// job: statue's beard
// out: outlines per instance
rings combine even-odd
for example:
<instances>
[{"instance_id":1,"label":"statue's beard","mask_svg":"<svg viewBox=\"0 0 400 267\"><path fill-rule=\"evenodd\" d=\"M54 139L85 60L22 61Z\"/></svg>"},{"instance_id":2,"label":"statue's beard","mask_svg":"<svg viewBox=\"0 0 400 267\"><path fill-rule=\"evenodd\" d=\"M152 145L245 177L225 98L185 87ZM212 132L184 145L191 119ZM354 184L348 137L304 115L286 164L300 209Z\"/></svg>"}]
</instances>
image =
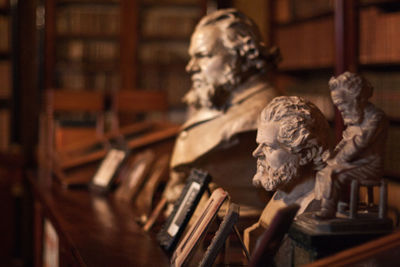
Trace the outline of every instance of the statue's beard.
<instances>
[{"instance_id":1,"label":"statue's beard","mask_svg":"<svg viewBox=\"0 0 400 267\"><path fill-rule=\"evenodd\" d=\"M358 124L361 122L363 115L362 110L358 108L355 108L355 109L347 111L343 113L342 114L343 120L345 124L346 125L353 125Z\"/></svg>"},{"instance_id":2,"label":"statue's beard","mask_svg":"<svg viewBox=\"0 0 400 267\"><path fill-rule=\"evenodd\" d=\"M191 89L187 92L183 98L183 100L187 105L196 109L208 108L209 109L216 109L220 110L226 108L229 103L229 101L232 91L237 87L240 82L240 74L236 74L236 71L230 67L230 71L228 73L224 74L226 78L226 82L222 84L209 84L205 78L201 78L200 74L195 74L197 78L194 78Z\"/></svg>"},{"instance_id":3,"label":"statue's beard","mask_svg":"<svg viewBox=\"0 0 400 267\"><path fill-rule=\"evenodd\" d=\"M269 165L265 165L265 160L258 159L257 164L257 172L253 178L253 185L257 187L263 187L267 191L274 191L280 189L289 185L296 179L298 175L299 165L298 160L294 159L288 159L282 166L277 169L272 169Z\"/></svg>"}]
</instances>

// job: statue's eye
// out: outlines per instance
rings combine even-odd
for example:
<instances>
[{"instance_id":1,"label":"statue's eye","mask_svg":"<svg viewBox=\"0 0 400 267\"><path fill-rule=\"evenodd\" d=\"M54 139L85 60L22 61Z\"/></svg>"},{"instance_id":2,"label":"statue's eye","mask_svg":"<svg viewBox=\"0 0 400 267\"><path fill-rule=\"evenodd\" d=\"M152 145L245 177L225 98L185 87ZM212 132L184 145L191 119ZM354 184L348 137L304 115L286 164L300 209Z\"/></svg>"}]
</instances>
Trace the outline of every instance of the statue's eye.
<instances>
[{"instance_id":1,"label":"statue's eye","mask_svg":"<svg viewBox=\"0 0 400 267\"><path fill-rule=\"evenodd\" d=\"M213 55L210 53L197 53L196 56L198 58L211 58Z\"/></svg>"},{"instance_id":2,"label":"statue's eye","mask_svg":"<svg viewBox=\"0 0 400 267\"><path fill-rule=\"evenodd\" d=\"M270 152L274 150L275 149L271 146L267 144L263 144L263 150L266 152Z\"/></svg>"}]
</instances>

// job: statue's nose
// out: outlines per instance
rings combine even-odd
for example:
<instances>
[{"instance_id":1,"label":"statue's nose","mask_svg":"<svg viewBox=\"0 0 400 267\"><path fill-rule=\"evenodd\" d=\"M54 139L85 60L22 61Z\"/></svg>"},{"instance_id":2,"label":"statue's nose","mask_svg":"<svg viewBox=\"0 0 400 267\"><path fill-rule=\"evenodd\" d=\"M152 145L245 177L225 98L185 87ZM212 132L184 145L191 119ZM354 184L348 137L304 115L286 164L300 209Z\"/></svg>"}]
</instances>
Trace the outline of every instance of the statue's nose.
<instances>
[{"instance_id":1,"label":"statue's nose","mask_svg":"<svg viewBox=\"0 0 400 267\"><path fill-rule=\"evenodd\" d=\"M255 150L254 150L252 154L254 158L255 157L256 158L262 155L262 144L259 144Z\"/></svg>"},{"instance_id":2,"label":"statue's nose","mask_svg":"<svg viewBox=\"0 0 400 267\"><path fill-rule=\"evenodd\" d=\"M185 69L186 69L186 72L191 73L193 73L199 71L199 68L198 63L196 58L191 58L191 59L188 63Z\"/></svg>"}]
</instances>

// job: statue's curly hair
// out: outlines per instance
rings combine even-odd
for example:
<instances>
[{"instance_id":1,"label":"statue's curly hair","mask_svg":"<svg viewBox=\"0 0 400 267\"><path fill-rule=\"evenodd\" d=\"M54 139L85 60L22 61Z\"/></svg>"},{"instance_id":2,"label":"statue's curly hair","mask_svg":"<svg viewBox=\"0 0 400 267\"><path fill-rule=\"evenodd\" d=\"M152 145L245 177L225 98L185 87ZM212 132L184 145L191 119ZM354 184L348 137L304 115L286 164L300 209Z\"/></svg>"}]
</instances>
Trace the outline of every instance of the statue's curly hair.
<instances>
[{"instance_id":1,"label":"statue's curly hair","mask_svg":"<svg viewBox=\"0 0 400 267\"><path fill-rule=\"evenodd\" d=\"M332 77L329 82L329 87L331 91L340 89L345 90L352 96L356 99L362 101L368 101L368 99L372 97L373 92L373 88L370 82L363 77L354 73L349 72L345 72L337 77Z\"/></svg>"},{"instance_id":2,"label":"statue's curly hair","mask_svg":"<svg viewBox=\"0 0 400 267\"><path fill-rule=\"evenodd\" d=\"M281 55L278 48L274 47L267 49L265 44L262 40L258 27L251 19L241 12L235 9L231 8L218 10L202 18L196 27L196 30L208 26L214 26L219 28L222 34L221 37L224 46L237 52L241 57L246 59L241 68L244 70L254 69L260 71L264 71L275 68L281 60Z\"/></svg>"},{"instance_id":3,"label":"statue's curly hair","mask_svg":"<svg viewBox=\"0 0 400 267\"><path fill-rule=\"evenodd\" d=\"M278 122L280 126L277 138L278 142L285 146L289 150L294 153L300 153L309 162L313 162L313 169L318 170L322 169L325 165L325 159L330 150L330 131L328 122L320 110L312 103L300 97L294 96L281 96L273 99L261 113L260 120L260 127L262 127L262 123L270 121Z\"/></svg>"}]
</instances>

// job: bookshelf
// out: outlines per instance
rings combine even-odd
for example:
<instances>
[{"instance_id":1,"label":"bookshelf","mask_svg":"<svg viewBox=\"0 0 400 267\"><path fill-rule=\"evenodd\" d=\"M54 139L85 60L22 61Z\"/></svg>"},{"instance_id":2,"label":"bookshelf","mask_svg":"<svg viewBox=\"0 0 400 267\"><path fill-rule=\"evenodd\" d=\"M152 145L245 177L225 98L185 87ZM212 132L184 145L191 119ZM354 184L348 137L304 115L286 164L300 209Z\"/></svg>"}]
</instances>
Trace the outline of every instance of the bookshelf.
<instances>
[{"instance_id":1,"label":"bookshelf","mask_svg":"<svg viewBox=\"0 0 400 267\"><path fill-rule=\"evenodd\" d=\"M137 69L137 87L145 89L152 90L161 88L167 92L169 103L171 108L175 108L184 107L180 100L191 85L190 78L185 71L185 66L189 60L188 49L191 35L199 19L204 15L205 11L206 1L196 0L165 0L161 1L147 0L141 0L139 4L140 15L138 16L139 22Z\"/></svg>"},{"instance_id":2,"label":"bookshelf","mask_svg":"<svg viewBox=\"0 0 400 267\"><path fill-rule=\"evenodd\" d=\"M285 0L283 1L271 1L271 36L272 42L280 48L283 59L275 76L275 85L289 95L296 95L304 97L317 105L332 124L335 116L334 110L327 87L327 82L334 72L335 51L334 42L334 15L332 1L320 0L310 2L310 1Z\"/></svg>"},{"instance_id":3,"label":"bookshelf","mask_svg":"<svg viewBox=\"0 0 400 267\"><path fill-rule=\"evenodd\" d=\"M328 82L330 77L346 70L362 73L372 84L375 88L372 102L384 110L391 121L386 151L385 168L385 175L396 179L400 178L400 158L398 154L400 147L397 141L400 136L400 110L398 106L400 95L400 50L398 39L400 31L396 25L400 25L400 6L398 1L380 1L370 0L348 1L318 0L313 1L285 0L283 1L272 1L273 18L272 27L273 31L272 36L277 46L281 48L283 59L276 76L276 85L289 94L294 94L303 96L309 99L319 106L328 119L337 125L336 135L341 136L341 121L340 116L336 116L329 100Z\"/></svg>"},{"instance_id":4,"label":"bookshelf","mask_svg":"<svg viewBox=\"0 0 400 267\"><path fill-rule=\"evenodd\" d=\"M46 11L45 48L45 88L66 88L80 90L99 90L109 93L122 89L127 90L143 89L148 90L163 90L169 93L172 106L180 104L180 98L190 86L190 81L184 70L185 65L188 59L187 51L190 36L199 18L204 14L206 0L164 0L160 1L146 0L45 0Z\"/></svg>"},{"instance_id":5,"label":"bookshelf","mask_svg":"<svg viewBox=\"0 0 400 267\"><path fill-rule=\"evenodd\" d=\"M171 112L178 108L178 115L183 108L181 99L191 85L190 78L185 71L185 66L189 59L187 51L191 35L197 22L205 12L206 0L164 0L160 1L146 0L45 0L45 35L43 55L44 63L44 89L65 89L85 91L100 91L104 93L107 101L111 103L117 92L121 90L134 90L161 91L167 95L169 108ZM106 116L106 131L111 124L110 116ZM124 124L133 122L134 118L123 118ZM114 111L112 105L109 110L111 115Z\"/></svg>"},{"instance_id":6,"label":"bookshelf","mask_svg":"<svg viewBox=\"0 0 400 267\"><path fill-rule=\"evenodd\" d=\"M0 3L0 151L4 153L10 149L11 136L12 132L11 122L13 102L13 85L12 81L13 77L13 71L12 40L12 14L10 5L7 0L1 0Z\"/></svg>"},{"instance_id":7,"label":"bookshelf","mask_svg":"<svg viewBox=\"0 0 400 267\"><path fill-rule=\"evenodd\" d=\"M45 64L45 88L65 88L79 90L88 90L109 91L117 89L119 85L120 73L118 69L119 64L120 52L119 38L120 36L120 18L121 12L120 5L120 1L108 0L47 0L45 3L46 13L45 40L45 52L44 56Z\"/></svg>"}]
</instances>

